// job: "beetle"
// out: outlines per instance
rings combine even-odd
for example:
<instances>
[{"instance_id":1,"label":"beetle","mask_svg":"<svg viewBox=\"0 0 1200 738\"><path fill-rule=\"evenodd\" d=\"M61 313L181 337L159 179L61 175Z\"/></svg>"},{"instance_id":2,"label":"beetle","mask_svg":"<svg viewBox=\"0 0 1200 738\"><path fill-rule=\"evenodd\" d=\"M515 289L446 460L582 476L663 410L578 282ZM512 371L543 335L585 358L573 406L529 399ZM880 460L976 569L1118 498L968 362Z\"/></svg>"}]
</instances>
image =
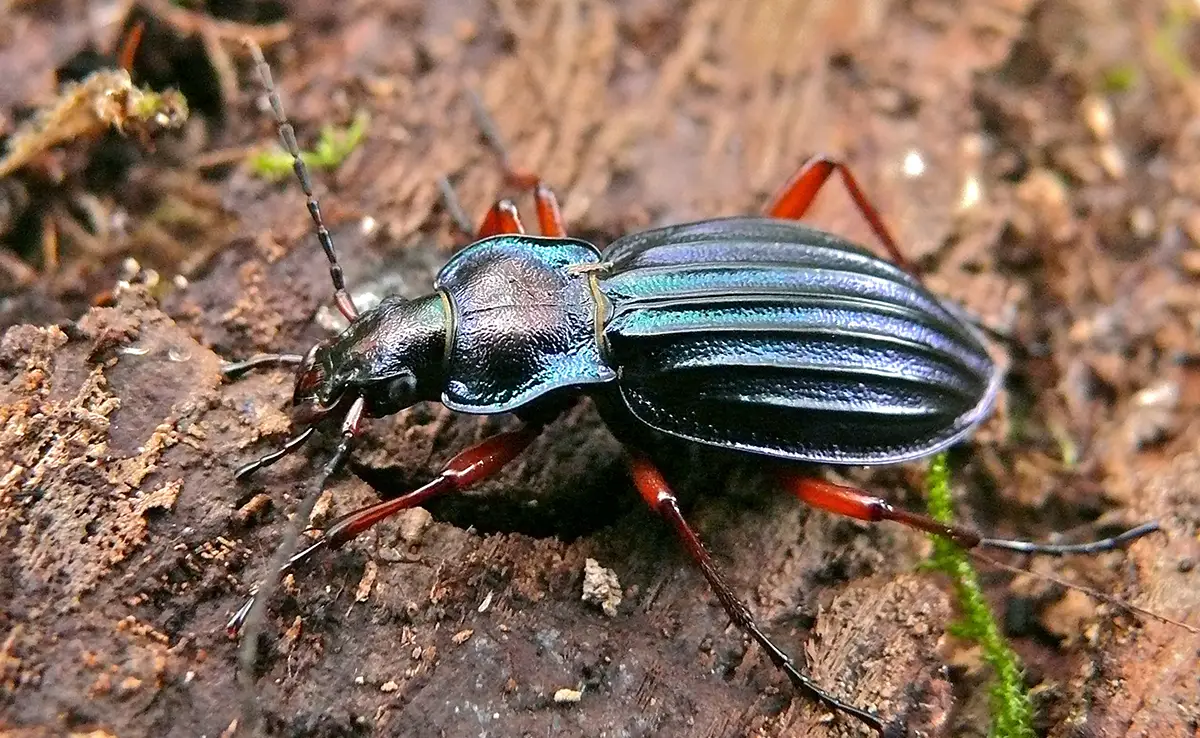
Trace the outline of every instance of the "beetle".
<instances>
[{"instance_id":1,"label":"beetle","mask_svg":"<svg viewBox=\"0 0 1200 738\"><path fill-rule=\"evenodd\" d=\"M275 451L236 470L239 480L302 446L323 421L341 417L341 440L296 518L307 521L313 502L345 460L365 418L390 415L422 401L437 401L456 412L475 414L515 413L525 426L493 436L455 456L432 481L409 493L349 513L324 530L314 543L293 556L295 529L276 553L264 583L228 623L233 632L245 624L241 674L250 675L265 606L280 573L324 549L336 549L376 523L400 511L464 488L498 471L526 448L554 413L581 395L592 398L609 428L626 445L632 481L646 504L669 523L736 626L757 642L799 691L883 734L886 723L874 713L843 701L810 679L760 628L747 604L736 595L686 519L652 457L659 439L668 438L715 447L774 462L778 481L807 504L864 521L890 520L946 537L960 545L1059 555L1111 550L1158 528L1152 521L1110 538L1079 544L1045 544L994 538L899 508L862 490L805 476L794 464L867 465L898 463L927 457L964 439L989 415L1004 378L979 327L924 287L845 163L827 156L808 161L759 216L719 218L656 228L620 237L603 250L567 235L555 195L538 177L514 171L494 128L480 110L484 134L499 153L509 181L533 192L541 236L527 235L514 204L502 199L491 207L472 240L441 269L429 294L412 300L394 296L361 313L350 296L304 162L261 49L249 47L330 269L335 303L350 326L302 354L265 354L223 367L229 377L259 366L296 366L292 419L302 430ZM836 174L891 259L885 261L853 242L800 223L822 186ZM462 213L449 195L451 213Z\"/></svg>"}]
</instances>

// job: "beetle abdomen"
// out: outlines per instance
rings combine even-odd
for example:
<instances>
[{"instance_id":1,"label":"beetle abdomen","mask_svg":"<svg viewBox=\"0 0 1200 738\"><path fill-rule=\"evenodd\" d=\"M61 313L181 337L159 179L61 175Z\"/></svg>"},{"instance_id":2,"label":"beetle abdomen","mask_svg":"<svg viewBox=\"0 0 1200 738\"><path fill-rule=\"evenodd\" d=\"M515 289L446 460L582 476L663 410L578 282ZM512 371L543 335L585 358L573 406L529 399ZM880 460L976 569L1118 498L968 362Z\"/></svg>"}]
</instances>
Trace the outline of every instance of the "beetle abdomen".
<instances>
[{"instance_id":1,"label":"beetle abdomen","mask_svg":"<svg viewBox=\"0 0 1200 738\"><path fill-rule=\"evenodd\" d=\"M623 398L633 416L655 429L694 441L797 460L845 464L899 461L926 455L963 437L987 414L999 383L998 372L976 332L902 270L837 237L790 222L758 218L733 218L657 229L615 242L603 256L611 265L599 285L613 306L605 332Z\"/></svg>"}]
</instances>

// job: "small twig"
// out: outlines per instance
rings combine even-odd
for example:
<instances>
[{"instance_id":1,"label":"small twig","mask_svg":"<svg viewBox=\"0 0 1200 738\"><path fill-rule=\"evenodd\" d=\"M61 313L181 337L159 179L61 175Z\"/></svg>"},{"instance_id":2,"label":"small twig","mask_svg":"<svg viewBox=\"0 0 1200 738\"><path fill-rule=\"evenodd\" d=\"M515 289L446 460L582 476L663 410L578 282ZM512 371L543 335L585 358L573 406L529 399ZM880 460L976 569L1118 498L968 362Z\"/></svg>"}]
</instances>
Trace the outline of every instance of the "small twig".
<instances>
[{"instance_id":1,"label":"small twig","mask_svg":"<svg viewBox=\"0 0 1200 738\"><path fill-rule=\"evenodd\" d=\"M260 150L261 146L242 146L215 150L199 154L191 158L190 165L193 169L201 171L239 163L248 158Z\"/></svg>"},{"instance_id":2,"label":"small twig","mask_svg":"<svg viewBox=\"0 0 1200 738\"><path fill-rule=\"evenodd\" d=\"M213 18L206 14L174 6L167 0L140 0L139 5L152 15L170 26L177 32L184 36L210 34L222 41L232 41L240 43L242 39L250 38L261 46L269 46L282 42L291 36L291 25L283 21L267 25L254 25Z\"/></svg>"},{"instance_id":3,"label":"small twig","mask_svg":"<svg viewBox=\"0 0 1200 738\"><path fill-rule=\"evenodd\" d=\"M48 274L56 271L59 265L59 245L58 230L55 223L55 217L50 213L44 213L42 217L42 232L41 245L43 264L43 271Z\"/></svg>"},{"instance_id":4,"label":"small twig","mask_svg":"<svg viewBox=\"0 0 1200 738\"><path fill-rule=\"evenodd\" d=\"M199 33L200 38L216 74L222 100L234 100L237 96L239 83L236 68L230 55L222 43L222 39L212 27L203 27Z\"/></svg>"},{"instance_id":5,"label":"small twig","mask_svg":"<svg viewBox=\"0 0 1200 738\"><path fill-rule=\"evenodd\" d=\"M0 249L0 271L7 273L15 286L20 287L32 284L37 278L37 272L20 259L6 249Z\"/></svg>"}]
</instances>

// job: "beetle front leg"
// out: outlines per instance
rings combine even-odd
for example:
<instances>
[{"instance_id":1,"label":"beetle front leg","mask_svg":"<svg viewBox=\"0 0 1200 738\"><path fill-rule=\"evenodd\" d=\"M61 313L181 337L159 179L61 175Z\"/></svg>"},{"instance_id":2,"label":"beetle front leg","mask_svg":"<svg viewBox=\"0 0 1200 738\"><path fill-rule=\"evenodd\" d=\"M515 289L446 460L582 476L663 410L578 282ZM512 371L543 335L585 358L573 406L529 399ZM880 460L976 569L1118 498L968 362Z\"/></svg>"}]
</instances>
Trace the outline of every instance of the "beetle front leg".
<instances>
[{"instance_id":1,"label":"beetle front leg","mask_svg":"<svg viewBox=\"0 0 1200 738\"><path fill-rule=\"evenodd\" d=\"M1113 550L1159 529L1158 523L1153 521L1141 524L1116 536L1078 544L1050 544L984 537L976 531L960 526L947 525L926 515L897 508L884 500L859 489L822 480L802 477L790 472L780 472L780 478L783 484L807 504L837 514L870 522L887 520L901 523L910 527L947 538L963 548L993 548L1033 554L1056 555L1089 554Z\"/></svg>"},{"instance_id":2,"label":"beetle front leg","mask_svg":"<svg viewBox=\"0 0 1200 738\"><path fill-rule=\"evenodd\" d=\"M557 197L538 175L514 168L507 148L494 121L477 95L472 93L469 97L477 123L484 138L499 160L505 181L509 186L532 191L540 234L544 236L558 238L566 237L566 229ZM510 233L522 234L526 232L521 224L516 207L507 199L501 200L492 206L479 229L474 230L449 181L444 177L438 181L443 201L457 229L469 238L480 239L494 235Z\"/></svg>"},{"instance_id":3,"label":"beetle front leg","mask_svg":"<svg viewBox=\"0 0 1200 738\"><path fill-rule=\"evenodd\" d=\"M326 547L336 550L355 537L379 522L403 510L422 505L434 498L453 492L458 492L497 473L530 445L540 432L540 426L527 426L516 430L499 433L461 452L450 460L433 480L413 491L399 497L377 503L345 515L324 531L322 538Z\"/></svg>"},{"instance_id":4,"label":"beetle front leg","mask_svg":"<svg viewBox=\"0 0 1200 738\"><path fill-rule=\"evenodd\" d=\"M432 499L448 493L460 491L496 473L528 447L540 432L541 425L530 425L517 430L504 432L491 437L453 457L433 480L413 491L398 497L373 504L347 514L322 531L320 538L306 548L293 555L278 566L279 574L285 573L325 548L336 550L355 537L381 521L403 510L422 505ZM259 597L256 590L226 625L231 634L239 630Z\"/></svg>"},{"instance_id":5,"label":"beetle front leg","mask_svg":"<svg viewBox=\"0 0 1200 738\"><path fill-rule=\"evenodd\" d=\"M507 234L525 234L526 232L520 219L517 207L510 199L500 199L489 210L475 235L475 239L481 239L496 235Z\"/></svg>"},{"instance_id":6,"label":"beetle front leg","mask_svg":"<svg viewBox=\"0 0 1200 738\"><path fill-rule=\"evenodd\" d=\"M646 503L668 521L694 561L698 566L734 624L762 647L777 668L784 671L797 689L833 709L851 715L879 733L884 734L884 725L880 718L871 713L842 701L826 691L799 670L795 662L762 632L748 607L734 592L711 558L698 536L681 514L676 498L658 469L645 454L634 451L631 457L630 466L635 485Z\"/></svg>"},{"instance_id":7,"label":"beetle front leg","mask_svg":"<svg viewBox=\"0 0 1200 738\"><path fill-rule=\"evenodd\" d=\"M557 198L553 192L538 175L515 168L498 128L477 94L472 93L469 97L477 123L486 141L498 158L507 183L511 186L532 191L535 202L540 233L544 236L559 238L567 236L565 226Z\"/></svg>"},{"instance_id":8,"label":"beetle front leg","mask_svg":"<svg viewBox=\"0 0 1200 738\"><path fill-rule=\"evenodd\" d=\"M448 181L443 178L440 182L444 203L455 224L456 229L469 238L476 240L499 234L526 234L516 206L511 200L503 199L496 202L489 211L478 230L472 229L465 213ZM561 237L566 236L557 199L551 190L536 176L529 175L532 180L516 179L518 183L532 181L539 228L542 236ZM512 177L527 177L519 174Z\"/></svg>"},{"instance_id":9,"label":"beetle front leg","mask_svg":"<svg viewBox=\"0 0 1200 738\"><path fill-rule=\"evenodd\" d=\"M223 377L234 378L248 371L264 367L295 366L303 362L304 357L298 354L258 354L248 359L237 362L224 362L220 370Z\"/></svg>"},{"instance_id":10,"label":"beetle front leg","mask_svg":"<svg viewBox=\"0 0 1200 738\"><path fill-rule=\"evenodd\" d=\"M286 441L278 448L253 461L246 463L234 471L234 479L240 481L261 469L272 465L288 455L294 452L304 445L314 432L317 426L313 425L306 428Z\"/></svg>"},{"instance_id":11,"label":"beetle front leg","mask_svg":"<svg viewBox=\"0 0 1200 738\"><path fill-rule=\"evenodd\" d=\"M556 195L536 174L511 171L505 171L505 178L512 185L520 188L532 190L535 204L540 234L547 237L562 238L566 237L566 229Z\"/></svg>"}]
</instances>

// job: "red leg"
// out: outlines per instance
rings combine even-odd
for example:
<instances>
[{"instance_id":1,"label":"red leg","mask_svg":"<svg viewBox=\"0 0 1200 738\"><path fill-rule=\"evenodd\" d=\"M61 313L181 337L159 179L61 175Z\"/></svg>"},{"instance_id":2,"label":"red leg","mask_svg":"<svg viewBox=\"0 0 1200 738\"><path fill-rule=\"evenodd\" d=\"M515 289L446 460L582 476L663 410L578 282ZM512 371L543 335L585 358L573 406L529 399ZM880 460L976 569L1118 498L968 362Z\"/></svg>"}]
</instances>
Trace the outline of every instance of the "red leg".
<instances>
[{"instance_id":1,"label":"red leg","mask_svg":"<svg viewBox=\"0 0 1200 738\"><path fill-rule=\"evenodd\" d=\"M522 234L526 232L521 222L517 208L510 200L504 199L496 202L489 210L475 235L476 239L481 239L500 234Z\"/></svg>"},{"instance_id":2,"label":"red leg","mask_svg":"<svg viewBox=\"0 0 1200 738\"><path fill-rule=\"evenodd\" d=\"M759 628L748 606L736 596L694 531L682 516L675 497L659 471L646 455L633 451L630 466L635 484L646 503L669 522L692 558L699 567L734 624L751 637L765 650L775 666L786 673L796 688L835 710L849 714L882 734L884 727L882 721L873 714L844 702L831 695L802 673L790 657L774 644Z\"/></svg>"},{"instance_id":3,"label":"red leg","mask_svg":"<svg viewBox=\"0 0 1200 738\"><path fill-rule=\"evenodd\" d=\"M544 236L558 238L566 237L566 232L557 198L551 189L539 178L535 175L510 171L506 171L506 179L513 185L524 188L531 189L534 197L540 233Z\"/></svg>"},{"instance_id":4,"label":"red leg","mask_svg":"<svg viewBox=\"0 0 1200 738\"><path fill-rule=\"evenodd\" d=\"M416 490L400 497L380 502L344 516L326 530L323 537L329 548L336 549L372 526L402 510L421 505L431 499L447 493L460 491L496 473L527 448L538 435L540 428L527 426L518 430L500 433L458 454L445 465L437 477Z\"/></svg>"},{"instance_id":5,"label":"red leg","mask_svg":"<svg viewBox=\"0 0 1200 738\"><path fill-rule=\"evenodd\" d=\"M771 217L798 220L804 217L821 189L835 171L839 174L845 187L860 212L896 264L909 273L918 276L916 269L904 256L884 223L878 211L863 193L851 171L842 161L819 154L806 162L772 200L765 212Z\"/></svg>"},{"instance_id":6,"label":"red leg","mask_svg":"<svg viewBox=\"0 0 1200 738\"><path fill-rule=\"evenodd\" d=\"M499 200L491 207L477 230L473 228L468 217L462 207L451 183L443 176L438 182L441 191L444 207L453 220L455 228L464 236L471 240L477 240L496 235L507 234L522 234L526 232L520 219L519 213L514 203L507 199Z\"/></svg>"},{"instance_id":7,"label":"red leg","mask_svg":"<svg viewBox=\"0 0 1200 738\"><path fill-rule=\"evenodd\" d=\"M439 182L443 203L457 230L469 239L475 240L494 235L510 233L525 233L516 207L509 199L500 200L492 206L478 230L474 230L449 181L443 177ZM533 189L539 225L542 235L556 237L565 237L561 214L556 196L538 178L520 174L506 173L506 177L518 186Z\"/></svg>"},{"instance_id":8,"label":"red leg","mask_svg":"<svg viewBox=\"0 0 1200 738\"><path fill-rule=\"evenodd\" d=\"M292 556L278 569L281 574L309 558L321 548L336 549L377 523L403 510L421 505L436 497L461 490L496 473L525 449L537 436L541 426L528 426L518 430L501 433L459 453L445 465L437 477L419 488L399 497L379 502L348 514L323 531L321 538L307 548ZM227 625L230 632L237 632L258 596L256 592L231 619Z\"/></svg>"},{"instance_id":9,"label":"red leg","mask_svg":"<svg viewBox=\"0 0 1200 738\"><path fill-rule=\"evenodd\" d=\"M1160 528L1156 522L1145 523L1113 537L1079 544L1048 544L982 537L979 533L960 526L948 526L928 516L896 508L882 499L871 495L857 488L834 484L826 481L802 477L790 472L780 472L782 484L808 504L833 513L871 522L890 520L930 533L942 536L965 548L995 548L1029 553L1055 555L1085 554L1111 550Z\"/></svg>"},{"instance_id":10,"label":"red leg","mask_svg":"<svg viewBox=\"0 0 1200 738\"><path fill-rule=\"evenodd\" d=\"M534 188L534 196L536 204L540 230L543 235L559 238L567 237L566 230L557 198L549 187L540 181Z\"/></svg>"}]
</instances>

